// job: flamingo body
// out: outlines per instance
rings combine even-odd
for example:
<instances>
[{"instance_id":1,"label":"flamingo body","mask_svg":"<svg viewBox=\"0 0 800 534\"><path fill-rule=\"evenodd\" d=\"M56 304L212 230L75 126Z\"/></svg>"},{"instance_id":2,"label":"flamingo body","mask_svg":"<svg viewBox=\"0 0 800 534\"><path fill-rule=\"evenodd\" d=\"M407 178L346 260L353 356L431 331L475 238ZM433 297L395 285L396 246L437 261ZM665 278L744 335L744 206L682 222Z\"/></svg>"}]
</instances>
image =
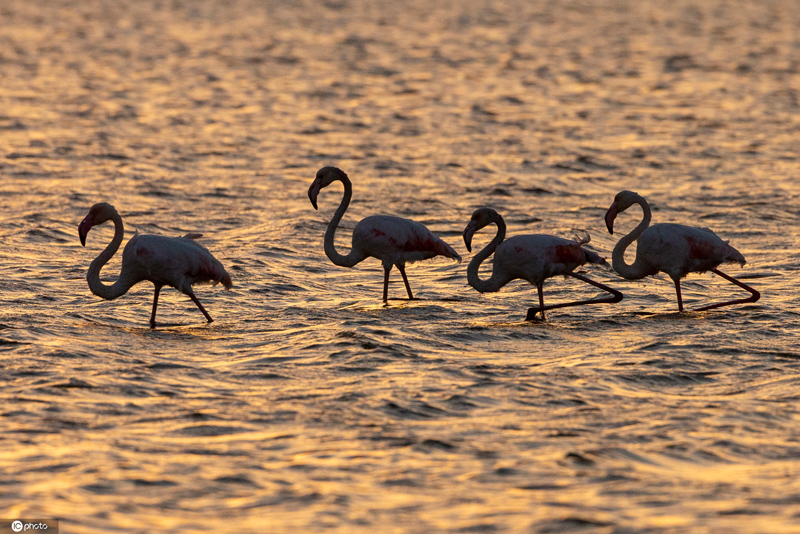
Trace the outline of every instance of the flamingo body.
<instances>
[{"instance_id":1,"label":"flamingo body","mask_svg":"<svg viewBox=\"0 0 800 534\"><path fill-rule=\"evenodd\" d=\"M481 293L498 291L509 282L516 279L526 280L537 287L539 298L539 308L530 308L527 319L532 319L537 313L541 313L543 319L545 310L563 307L604 302L617 302L622 299L622 294L609 287L574 273L574 269L586 263L606 265L606 261L597 254L582 247L582 245L589 242L588 236L582 241L573 241L550 235L538 234L515 236L505 240L506 225L502 217L493 209L484 207L476 210L464 231L464 242L470 251L472 238L476 231L492 223L497 224L498 232L494 239L470 261L467 272L469 284ZM543 284L546 279L559 275L568 275L579 279L613 294L611 298L558 304L545 307L543 299ZM482 281L478 274L479 265L493 253L494 258L491 278Z\"/></svg>"},{"instance_id":2,"label":"flamingo body","mask_svg":"<svg viewBox=\"0 0 800 534\"><path fill-rule=\"evenodd\" d=\"M142 281L149 281L156 285L170 286L187 295L192 294L192 286L197 283L221 283L228 288L232 285L230 277L220 262L204 247L199 244L191 237L167 237L155 235L143 235L135 234L123 249L121 278ZM193 237L199 234L188 234Z\"/></svg>"},{"instance_id":3,"label":"flamingo body","mask_svg":"<svg viewBox=\"0 0 800 534\"><path fill-rule=\"evenodd\" d=\"M690 272L704 272L712 270L727 262L736 262L743 266L746 262L741 253L720 238L710 229L670 223L660 223L648 227L638 239L636 258L644 263L647 275L653 275L660 271L668 274L673 280L683 278Z\"/></svg>"},{"instance_id":4,"label":"flamingo body","mask_svg":"<svg viewBox=\"0 0 800 534\"><path fill-rule=\"evenodd\" d=\"M664 272L672 279L676 289L679 311L683 311L680 282L688 273L711 271L751 293L751 297L700 307L699 311L740 303L757 301L761 294L749 286L723 273L717 269L721 264L731 262L743 265L747 262L741 253L720 238L711 229L670 223L661 223L650 226L651 212L648 202L641 196L631 191L623 191L617 194L605 217L609 233L613 234L613 224L618 214L637 203L643 210L643 219L635 229L619 240L612 253L612 265L615 271L626 279L638 279ZM635 260L632 264L626 264L624 257L625 251L636 240L637 245Z\"/></svg>"},{"instance_id":5,"label":"flamingo body","mask_svg":"<svg viewBox=\"0 0 800 534\"><path fill-rule=\"evenodd\" d=\"M193 293L192 285L198 283L222 283L227 289L232 286L231 279L220 262L205 248L194 241L203 234L191 233L185 236L172 238L160 236L134 234L123 250L121 271L117 280L111 285L105 285L100 279L100 270L118 250L124 236L122 219L114 207L106 203L99 203L94 205L79 226L79 235L81 242L85 246L86 236L91 228L111 220L115 227L115 235L111 242L90 265L87 276L87 280L92 293L107 300L112 300L124 295L134 284L148 280L156 286L150 322L154 328L159 293L163 286L168 285L189 296L210 323L214 321Z\"/></svg>"},{"instance_id":6,"label":"flamingo body","mask_svg":"<svg viewBox=\"0 0 800 534\"><path fill-rule=\"evenodd\" d=\"M493 273L509 281L516 279L523 279L537 286L543 283L545 279L570 272L587 262L605 264L604 260L592 252L582 248L580 243L555 236L540 234L512 236L498 245L494 254Z\"/></svg>"},{"instance_id":7,"label":"flamingo body","mask_svg":"<svg viewBox=\"0 0 800 534\"><path fill-rule=\"evenodd\" d=\"M366 257L373 257L378 259L386 266L409 263L432 258L439 255L454 259L461 259L456 251L435 235L425 226L412 220L389 215L374 215L362 219L355 227L352 238L352 247Z\"/></svg>"},{"instance_id":8,"label":"flamingo body","mask_svg":"<svg viewBox=\"0 0 800 534\"><path fill-rule=\"evenodd\" d=\"M441 256L461 261L461 257L455 250L420 223L408 219L385 215L377 215L366 217L357 224L352 235L352 246L350 252L346 255L339 254L334 245L335 232L352 198L352 184L346 173L336 167L328 166L319 170L308 191L309 199L316 210L319 191L337 181L343 182L344 194L341 202L327 228L324 243L325 253L334 264L346 267L352 267L369 257L377 258L382 262L384 269L384 282L383 301L387 303L389 274L393 266L397 266L403 278L408 296L414 299L405 272L405 264Z\"/></svg>"}]
</instances>

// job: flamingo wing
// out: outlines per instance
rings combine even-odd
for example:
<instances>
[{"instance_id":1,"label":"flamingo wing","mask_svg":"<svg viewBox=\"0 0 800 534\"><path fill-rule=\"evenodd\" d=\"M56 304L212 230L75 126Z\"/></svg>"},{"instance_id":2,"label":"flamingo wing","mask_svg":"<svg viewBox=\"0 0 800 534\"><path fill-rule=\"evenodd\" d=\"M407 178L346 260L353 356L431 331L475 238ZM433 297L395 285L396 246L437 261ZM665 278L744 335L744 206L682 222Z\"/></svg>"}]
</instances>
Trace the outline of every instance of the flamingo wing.
<instances>
[{"instance_id":1,"label":"flamingo wing","mask_svg":"<svg viewBox=\"0 0 800 534\"><path fill-rule=\"evenodd\" d=\"M173 238L150 235L135 235L127 244L123 253L123 269L133 270L140 278L151 281L157 285L169 285L186 294L192 294L191 286L196 283L222 283L227 288L232 287L231 279L220 262L203 246L186 237Z\"/></svg>"},{"instance_id":2,"label":"flamingo wing","mask_svg":"<svg viewBox=\"0 0 800 534\"><path fill-rule=\"evenodd\" d=\"M648 263L667 273L674 279L680 278L691 272L704 272L714 269L724 262L737 262L743 265L746 261L741 254L709 229L669 223L662 223L650 226L640 237L638 241L637 260L641 257Z\"/></svg>"},{"instance_id":3,"label":"flamingo wing","mask_svg":"<svg viewBox=\"0 0 800 534\"><path fill-rule=\"evenodd\" d=\"M495 252L494 269L500 269L507 277L524 279L536 284L541 283L544 279L573 270L587 261L586 253L578 242L572 241L555 236L540 234L530 234L511 237L500 244Z\"/></svg>"},{"instance_id":4,"label":"flamingo wing","mask_svg":"<svg viewBox=\"0 0 800 534\"><path fill-rule=\"evenodd\" d=\"M412 220L393 216L379 215L367 217L358 223L353 234L353 247L361 250L367 255L378 258L386 264L404 264L434 257L439 255L461 261L461 257L452 247L436 236L425 226Z\"/></svg>"}]
</instances>

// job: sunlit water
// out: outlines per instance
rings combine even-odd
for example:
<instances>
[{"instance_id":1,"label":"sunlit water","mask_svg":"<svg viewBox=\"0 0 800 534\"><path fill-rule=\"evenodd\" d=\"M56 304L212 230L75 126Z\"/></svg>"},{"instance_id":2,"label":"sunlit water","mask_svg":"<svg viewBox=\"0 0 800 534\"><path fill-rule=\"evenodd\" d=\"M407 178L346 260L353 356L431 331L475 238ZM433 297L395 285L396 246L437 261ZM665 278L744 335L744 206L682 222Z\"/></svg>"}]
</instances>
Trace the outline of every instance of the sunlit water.
<instances>
[{"instance_id":1,"label":"sunlit water","mask_svg":"<svg viewBox=\"0 0 800 534\"><path fill-rule=\"evenodd\" d=\"M800 193L799 10L792 0L739 2L458 2L333 0L289 6L284 2L6 0L0 8L0 474L0 517L61 518L62 532L428 532L755 533L800 532L800 351L797 347ZM536 289L518 280L497 294L481 295L467 286L462 231L475 207L490 204L506 217L509 234L590 232L592 249L608 258L618 236L606 233L602 214L622 188L646 195L658 221L710 226L746 256L749 265L723 269L763 292L756 304L678 315L673 284L665 275L631 283L597 267L578 271L625 292L621 304L553 310L545 323L523 321ZM115 204L126 223L126 241L135 231L175 236L195 231L234 277L233 291L202 285L195 292L216 321L208 325L188 298L168 288L161 294L158 329L147 328L153 287L145 282L114 302L92 296L84 277L89 264L113 236L110 225L94 228L81 248L76 225L98 200ZM323 232L342 195L338 184L321 191L317 213L305 195L318 167L341 166L354 181L354 198L336 240L345 251L355 222L375 212L412 217L438 233L464 256L462 265L439 259L407 268L418 301L407 302L399 273L393 272L389 307L381 306L382 269L375 259L348 270L332 265L322 251ZM683 285L688 307L745 295L713 274L694 274ZM577 280L557 278L544 285L548 304L600 295ZM617 219L620 236L639 222L640 211L634 208ZM494 236L488 227L473 240L479 250ZM108 282L119 272L119 256L102 273Z\"/></svg>"}]
</instances>

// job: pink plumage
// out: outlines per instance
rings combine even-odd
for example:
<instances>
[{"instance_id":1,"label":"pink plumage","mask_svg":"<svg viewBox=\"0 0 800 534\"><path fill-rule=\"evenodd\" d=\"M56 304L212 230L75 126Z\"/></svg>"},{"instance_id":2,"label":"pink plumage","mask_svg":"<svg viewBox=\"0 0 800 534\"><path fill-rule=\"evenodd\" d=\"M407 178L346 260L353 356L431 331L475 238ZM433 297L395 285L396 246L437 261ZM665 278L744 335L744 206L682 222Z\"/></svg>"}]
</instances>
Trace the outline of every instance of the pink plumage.
<instances>
[{"instance_id":1,"label":"pink plumage","mask_svg":"<svg viewBox=\"0 0 800 534\"><path fill-rule=\"evenodd\" d=\"M605 259L581 246L589 242L588 234L582 241L572 241L555 236L539 234L514 236L505 240L506 226L504 220L494 209L484 207L476 210L464 231L464 240L468 250L471 250L472 237L476 231L492 223L498 226L497 236L471 260L467 270L468 283L481 293L498 291L509 282L516 279L526 280L537 287L539 299L539 308L529 308L528 319L532 319L540 312L544 320L544 310L587 304L619 302L623 298L622 294L614 289L573 272L577 267L586 263L606 264ZM565 275L574 277L610 293L612 297L544 306L543 287L545 279L558 275ZM479 265L489 257L494 252L492 275L488 280L481 280L478 273Z\"/></svg>"},{"instance_id":2,"label":"pink plumage","mask_svg":"<svg viewBox=\"0 0 800 534\"><path fill-rule=\"evenodd\" d=\"M425 226L412 220L388 215L374 215L362 219L355 227L352 238L353 247L368 257L375 257L386 263L393 265L400 263L410 263L438 256L442 256L460 261L460 257L456 251L435 235Z\"/></svg>"},{"instance_id":3,"label":"pink plumage","mask_svg":"<svg viewBox=\"0 0 800 534\"><path fill-rule=\"evenodd\" d=\"M115 226L115 235L112 241L91 264L87 276L90 289L94 294L108 300L113 300L126 293L132 286L141 281L150 281L155 285L155 291L150 323L154 328L158 299L161 288L166 285L173 287L190 297L210 323L214 321L193 293L192 286L197 283L222 283L226 289L232 286L231 278L222 265L207 249L195 242L202 234L193 233L173 238L135 233L124 248L120 275L115 283L110 286L101 283L99 275L101 269L117 251L123 239L124 229L121 217L112 205L105 203L94 204L79 226L80 242L85 245L86 236L92 227L112 220Z\"/></svg>"},{"instance_id":4,"label":"pink plumage","mask_svg":"<svg viewBox=\"0 0 800 534\"><path fill-rule=\"evenodd\" d=\"M171 286L188 295L192 291L191 286L197 283L222 283L224 287L230 288L232 284L230 277L220 262L204 247L194 241L202 234L172 238L154 235L143 235L135 234L128 243L123 252L123 269L133 270L139 273L144 280Z\"/></svg>"},{"instance_id":5,"label":"pink plumage","mask_svg":"<svg viewBox=\"0 0 800 534\"><path fill-rule=\"evenodd\" d=\"M397 266L402 276L409 299L414 299L405 271L405 264L440 256L450 258L460 262L461 258L454 249L421 224L412 220L388 215L377 215L366 217L357 224L352 235L352 248L346 256L338 253L335 248L334 241L335 231L352 199L352 184L347 175L340 169L329 166L319 170L308 191L309 199L316 210L319 191L336 181L342 182L344 186L343 198L326 231L324 245L325 253L334 264L347 267L351 267L369 257L377 258L382 262L384 269L384 282L383 301L387 303L389 274L393 266Z\"/></svg>"},{"instance_id":6,"label":"pink plumage","mask_svg":"<svg viewBox=\"0 0 800 534\"><path fill-rule=\"evenodd\" d=\"M672 278L676 289L679 311L683 311L680 279L692 272L702 272L711 271L749 292L751 296L745 299L733 300L701 307L698 311L706 310L739 303L754 302L760 298L760 293L751 287L716 269L723 263L738 263L743 266L746 262L744 256L737 250L721 239L711 229L668 223L661 223L650 226L651 212L649 205L643 197L631 191L623 191L617 194L605 217L609 232L613 235L613 224L618 214L635 204L639 204L643 211L643 219L636 228L617 243L612 254L612 263L614 270L626 279L639 279L662 272L666 273ZM637 242L636 258L633 264L627 264L624 259L625 249L635 241Z\"/></svg>"}]
</instances>

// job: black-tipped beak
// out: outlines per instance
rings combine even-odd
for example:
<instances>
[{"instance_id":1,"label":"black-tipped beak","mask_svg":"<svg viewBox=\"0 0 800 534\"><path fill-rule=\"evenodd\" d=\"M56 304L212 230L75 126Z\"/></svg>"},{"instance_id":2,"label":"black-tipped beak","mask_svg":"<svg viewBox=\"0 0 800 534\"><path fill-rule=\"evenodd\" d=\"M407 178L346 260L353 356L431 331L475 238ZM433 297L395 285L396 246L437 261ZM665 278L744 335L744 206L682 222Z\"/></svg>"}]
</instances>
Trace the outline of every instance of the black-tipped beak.
<instances>
[{"instance_id":1,"label":"black-tipped beak","mask_svg":"<svg viewBox=\"0 0 800 534\"><path fill-rule=\"evenodd\" d=\"M88 216L79 224L79 236L82 246L85 246L86 237L89 231L93 225L91 221Z\"/></svg>"},{"instance_id":2,"label":"black-tipped beak","mask_svg":"<svg viewBox=\"0 0 800 534\"><path fill-rule=\"evenodd\" d=\"M472 238L474 234L477 229L477 225L475 221L471 221L464 230L463 235L464 242L468 252L471 252L471 244Z\"/></svg>"},{"instance_id":3,"label":"black-tipped beak","mask_svg":"<svg viewBox=\"0 0 800 534\"><path fill-rule=\"evenodd\" d=\"M618 206L616 202L614 202L607 211L605 216L605 220L607 228L610 234L613 235L613 224L616 217L618 213Z\"/></svg>"},{"instance_id":4,"label":"black-tipped beak","mask_svg":"<svg viewBox=\"0 0 800 534\"><path fill-rule=\"evenodd\" d=\"M315 210L318 210L317 199L320 189L319 183L315 180L309 188L308 193L309 198L311 203Z\"/></svg>"}]
</instances>

